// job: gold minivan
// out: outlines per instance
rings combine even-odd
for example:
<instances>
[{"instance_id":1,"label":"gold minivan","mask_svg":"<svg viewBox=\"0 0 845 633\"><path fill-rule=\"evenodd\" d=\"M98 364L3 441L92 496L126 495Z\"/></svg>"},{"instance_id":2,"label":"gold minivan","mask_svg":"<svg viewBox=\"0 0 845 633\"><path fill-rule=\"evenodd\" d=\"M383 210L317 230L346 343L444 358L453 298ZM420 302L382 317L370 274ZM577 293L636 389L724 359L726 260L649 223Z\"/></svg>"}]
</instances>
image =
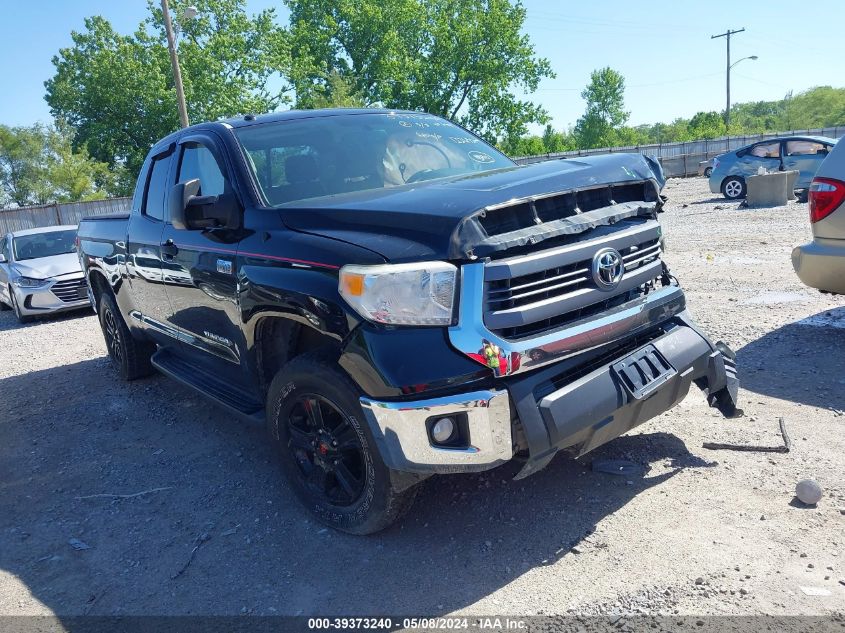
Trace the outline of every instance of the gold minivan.
<instances>
[{"instance_id":1,"label":"gold minivan","mask_svg":"<svg viewBox=\"0 0 845 633\"><path fill-rule=\"evenodd\" d=\"M808 195L811 227L814 238L810 243L795 247L792 253L792 264L798 276L804 284L823 291L845 294L845 143L839 142L820 166L811 184Z\"/></svg>"}]
</instances>

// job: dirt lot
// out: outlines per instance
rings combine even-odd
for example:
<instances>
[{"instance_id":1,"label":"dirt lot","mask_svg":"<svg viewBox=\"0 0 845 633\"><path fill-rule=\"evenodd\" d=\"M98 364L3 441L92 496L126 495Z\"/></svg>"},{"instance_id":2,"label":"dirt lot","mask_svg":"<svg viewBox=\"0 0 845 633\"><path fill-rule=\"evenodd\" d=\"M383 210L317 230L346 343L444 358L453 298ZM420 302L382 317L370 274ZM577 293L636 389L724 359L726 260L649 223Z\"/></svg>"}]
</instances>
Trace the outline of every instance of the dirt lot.
<instances>
[{"instance_id":1,"label":"dirt lot","mask_svg":"<svg viewBox=\"0 0 845 633\"><path fill-rule=\"evenodd\" d=\"M690 308L706 331L737 349L745 417L724 421L695 391L676 409L575 463L559 457L539 475L514 483L510 465L486 474L429 479L411 514L397 527L368 539L341 535L311 521L282 480L261 428L245 426L163 376L124 385L110 368L96 320L88 313L19 326L7 311L0 318L0 614L447 614L677 613L686 614L825 614L845 608L845 300L802 288L790 267L790 247L809 237L806 205L747 211L710 195L702 178L670 182L664 222L671 268L687 289ZM703 441L779 446L778 418L783 418L794 443L790 454L705 450ZM644 475L628 479L592 472L588 464L595 457L630 459L644 466ZM792 500L796 481L816 477L826 492L817 508L802 508Z\"/></svg>"}]
</instances>

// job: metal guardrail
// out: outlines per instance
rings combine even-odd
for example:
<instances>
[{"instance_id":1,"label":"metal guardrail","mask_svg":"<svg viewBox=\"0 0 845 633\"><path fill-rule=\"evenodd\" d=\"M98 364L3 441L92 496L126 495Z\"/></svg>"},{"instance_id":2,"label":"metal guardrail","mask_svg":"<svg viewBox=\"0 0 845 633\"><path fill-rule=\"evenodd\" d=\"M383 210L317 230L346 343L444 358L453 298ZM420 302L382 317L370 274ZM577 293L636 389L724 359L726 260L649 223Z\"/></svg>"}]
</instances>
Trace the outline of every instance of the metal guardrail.
<instances>
[{"instance_id":1,"label":"metal guardrail","mask_svg":"<svg viewBox=\"0 0 845 633\"><path fill-rule=\"evenodd\" d=\"M81 202L67 203L56 203L48 205L23 207L0 210L0 235L10 232L32 228L61 225L76 225L82 218L94 216L128 212L131 205L131 198L123 197Z\"/></svg>"},{"instance_id":2,"label":"metal guardrail","mask_svg":"<svg viewBox=\"0 0 845 633\"><path fill-rule=\"evenodd\" d=\"M513 158L518 164L528 164L551 160L612 153L639 153L655 157L660 161L667 177L682 177L692 175L697 175L699 162L710 159L721 154L763 140L784 136L824 136L835 138L845 137L845 125L825 128L806 129L750 135L725 137L695 141L588 149Z\"/></svg>"}]
</instances>

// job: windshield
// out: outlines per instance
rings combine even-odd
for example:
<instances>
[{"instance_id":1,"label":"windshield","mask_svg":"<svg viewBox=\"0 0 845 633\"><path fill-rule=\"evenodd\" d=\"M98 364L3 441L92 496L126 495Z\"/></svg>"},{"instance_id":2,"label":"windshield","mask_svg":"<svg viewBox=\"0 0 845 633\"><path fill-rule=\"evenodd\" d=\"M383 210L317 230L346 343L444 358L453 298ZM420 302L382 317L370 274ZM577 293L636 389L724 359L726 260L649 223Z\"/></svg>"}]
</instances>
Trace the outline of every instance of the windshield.
<instances>
[{"instance_id":1,"label":"windshield","mask_svg":"<svg viewBox=\"0 0 845 633\"><path fill-rule=\"evenodd\" d=\"M432 115L411 113L376 113L339 115L262 124L234 130L267 203L272 206L315 197L386 188L451 176L474 173L515 166L512 161L477 137L448 121Z\"/></svg>"},{"instance_id":2,"label":"windshield","mask_svg":"<svg viewBox=\"0 0 845 633\"><path fill-rule=\"evenodd\" d=\"M76 229L63 230L17 236L13 237L13 245L14 257L16 261L29 260L75 252Z\"/></svg>"}]
</instances>

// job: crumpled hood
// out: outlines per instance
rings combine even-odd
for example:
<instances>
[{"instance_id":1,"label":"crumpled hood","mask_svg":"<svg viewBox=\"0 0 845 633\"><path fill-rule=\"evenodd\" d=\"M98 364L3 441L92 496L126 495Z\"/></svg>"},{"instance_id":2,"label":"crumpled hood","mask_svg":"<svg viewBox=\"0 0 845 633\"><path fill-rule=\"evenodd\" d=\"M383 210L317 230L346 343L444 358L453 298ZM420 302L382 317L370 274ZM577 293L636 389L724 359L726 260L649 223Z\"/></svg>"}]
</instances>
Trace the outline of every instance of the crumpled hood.
<instances>
[{"instance_id":1,"label":"crumpled hood","mask_svg":"<svg viewBox=\"0 0 845 633\"><path fill-rule=\"evenodd\" d=\"M392 262L463 258L458 235L460 225L467 218L489 207L528 197L593 187L602 184L651 180L661 189L664 183L662 171L656 162L639 154L614 154L563 160L554 160L488 172L402 186L329 196L287 204L278 208L285 225L292 229L348 242L372 250Z\"/></svg>"},{"instance_id":2,"label":"crumpled hood","mask_svg":"<svg viewBox=\"0 0 845 633\"><path fill-rule=\"evenodd\" d=\"M35 259L19 261L15 261L13 265L14 269L22 276L40 279L44 279L82 272L78 256L76 252Z\"/></svg>"}]
</instances>

